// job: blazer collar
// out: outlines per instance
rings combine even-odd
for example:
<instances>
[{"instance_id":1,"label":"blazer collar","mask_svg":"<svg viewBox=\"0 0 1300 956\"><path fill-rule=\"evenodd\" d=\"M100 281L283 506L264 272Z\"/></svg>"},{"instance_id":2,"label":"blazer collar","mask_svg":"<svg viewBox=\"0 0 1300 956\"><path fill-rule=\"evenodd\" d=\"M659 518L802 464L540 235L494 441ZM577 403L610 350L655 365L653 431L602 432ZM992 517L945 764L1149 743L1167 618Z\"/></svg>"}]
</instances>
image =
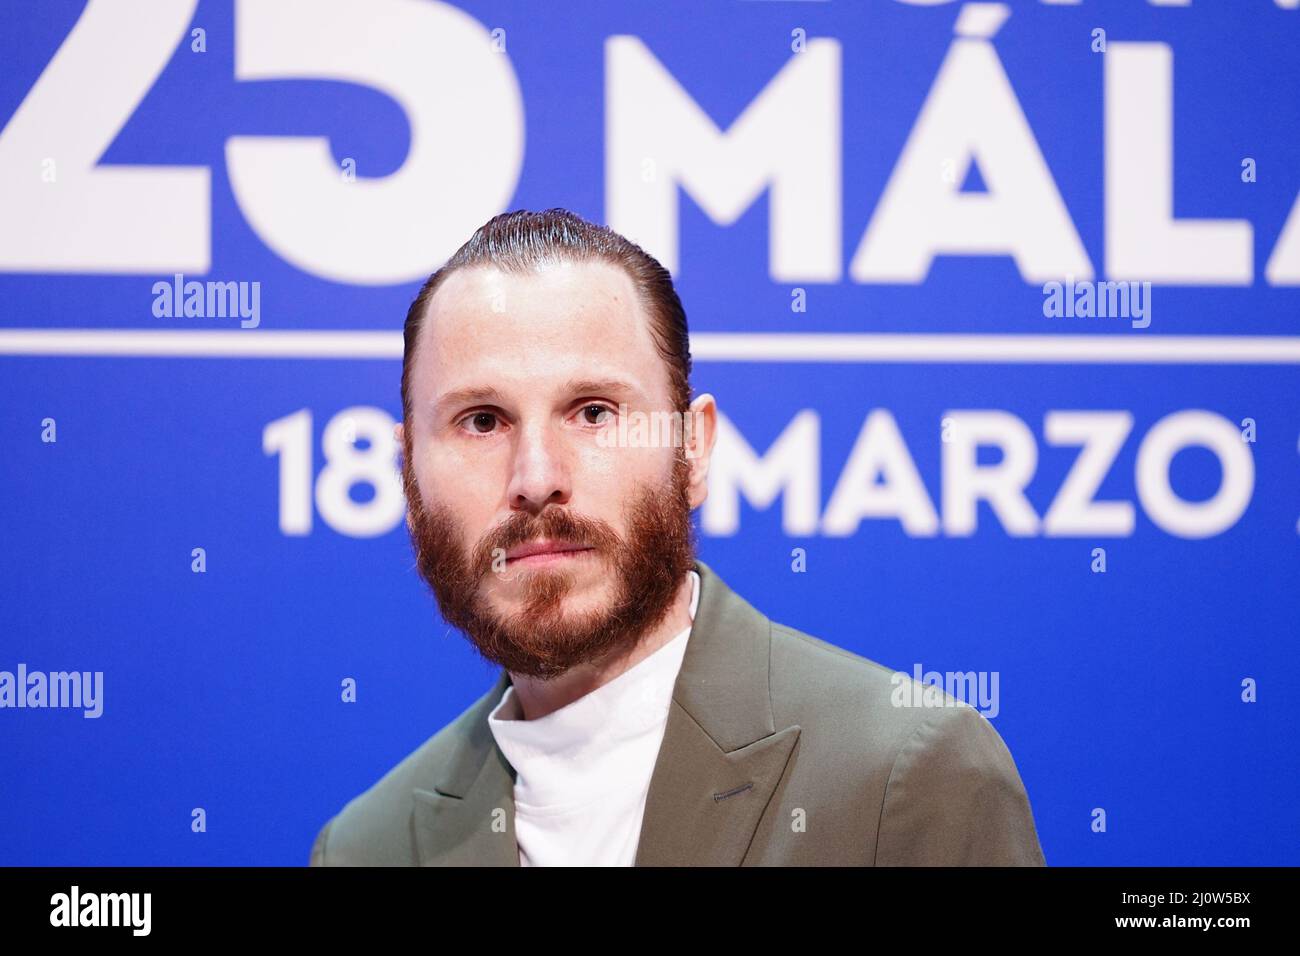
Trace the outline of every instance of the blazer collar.
<instances>
[{"instance_id":1,"label":"blazer collar","mask_svg":"<svg viewBox=\"0 0 1300 956\"><path fill-rule=\"evenodd\" d=\"M651 778L635 865L739 865L747 852L761 816L783 774L801 729L796 725L777 727L772 710L769 674L771 622L727 586L703 561L694 561L701 585L698 607L674 689L664 736ZM426 784L414 789L413 828L420 865L518 865L513 796L515 773L493 738L486 719L511 681L503 669L493 688L460 718L462 740L448 765L429 769Z\"/></svg>"}]
</instances>

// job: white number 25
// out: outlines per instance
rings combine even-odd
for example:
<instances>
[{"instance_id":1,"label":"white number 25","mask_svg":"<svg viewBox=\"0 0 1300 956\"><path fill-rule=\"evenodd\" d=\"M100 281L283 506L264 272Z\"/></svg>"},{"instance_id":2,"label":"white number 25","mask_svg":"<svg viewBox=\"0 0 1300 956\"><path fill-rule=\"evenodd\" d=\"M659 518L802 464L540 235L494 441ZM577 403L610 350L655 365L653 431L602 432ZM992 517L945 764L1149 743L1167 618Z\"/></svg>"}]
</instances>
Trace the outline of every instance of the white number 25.
<instances>
[{"instance_id":1,"label":"white number 25","mask_svg":"<svg viewBox=\"0 0 1300 956\"><path fill-rule=\"evenodd\" d=\"M402 108L410 127L410 148L401 167L389 176L366 178L364 155L357 157L357 176L344 177L325 137L230 136L224 150L231 188L242 213L266 245L302 271L353 284L392 284L423 278L485 219L508 204L517 184L523 153L523 105L514 70L483 25L456 7L430 0L238 0L234 10L236 80L322 79L358 83L385 93ZM211 178L208 166L96 165L167 66L193 19L198 0L89 0L79 20L0 134L0 271L112 273L207 272L211 253ZM212 122L210 114L166 118L176 124ZM222 40L208 29L208 48ZM183 57L171 68L185 70Z\"/></svg>"}]
</instances>

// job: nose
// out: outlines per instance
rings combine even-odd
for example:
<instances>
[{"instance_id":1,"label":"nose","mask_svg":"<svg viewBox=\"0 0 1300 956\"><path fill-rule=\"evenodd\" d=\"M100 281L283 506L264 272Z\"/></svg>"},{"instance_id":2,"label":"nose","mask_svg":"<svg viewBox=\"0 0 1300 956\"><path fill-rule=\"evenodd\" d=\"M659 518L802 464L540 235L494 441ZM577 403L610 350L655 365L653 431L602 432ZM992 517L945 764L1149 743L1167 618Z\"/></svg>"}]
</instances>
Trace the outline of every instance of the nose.
<instances>
[{"instance_id":1,"label":"nose","mask_svg":"<svg viewBox=\"0 0 1300 956\"><path fill-rule=\"evenodd\" d=\"M536 514L549 504L567 504L571 496L571 475L562 439L553 433L548 424L537 422L518 429L508 496L511 508Z\"/></svg>"}]
</instances>

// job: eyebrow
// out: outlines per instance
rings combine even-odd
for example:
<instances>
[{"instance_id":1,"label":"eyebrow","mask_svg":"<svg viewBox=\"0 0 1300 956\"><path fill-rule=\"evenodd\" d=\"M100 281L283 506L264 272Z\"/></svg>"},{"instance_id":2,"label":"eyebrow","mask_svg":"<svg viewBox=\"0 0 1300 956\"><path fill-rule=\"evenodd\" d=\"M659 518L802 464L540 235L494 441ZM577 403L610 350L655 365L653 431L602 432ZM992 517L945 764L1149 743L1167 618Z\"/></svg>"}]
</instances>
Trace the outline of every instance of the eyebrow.
<instances>
[{"instance_id":1,"label":"eyebrow","mask_svg":"<svg viewBox=\"0 0 1300 956\"><path fill-rule=\"evenodd\" d=\"M469 386L448 392L436 399L432 405L435 415L443 410L470 404L489 402L502 403L503 399L499 391L491 386ZM564 388L569 395L592 394L610 394L626 396L637 394L639 389L631 383L614 378L580 379L570 380Z\"/></svg>"}]
</instances>

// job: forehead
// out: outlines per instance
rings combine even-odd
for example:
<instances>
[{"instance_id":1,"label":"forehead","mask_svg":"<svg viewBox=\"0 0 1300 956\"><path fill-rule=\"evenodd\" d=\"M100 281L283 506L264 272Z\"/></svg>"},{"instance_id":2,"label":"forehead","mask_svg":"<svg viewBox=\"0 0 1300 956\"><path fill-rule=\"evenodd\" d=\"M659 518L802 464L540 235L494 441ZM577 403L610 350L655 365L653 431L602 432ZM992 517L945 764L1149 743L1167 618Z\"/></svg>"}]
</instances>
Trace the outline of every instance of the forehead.
<instances>
[{"instance_id":1,"label":"forehead","mask_svg":"<svg viewBox=\"0 0 1300 956\"><path fill-rule=\"evenodd\" d=\"M521 389L530 394L576 379L615 377L629 382L653 400L668 396L668 373L652 337L647 314L628 275L621 268L604 262L547 264L534 272L515 274L484 266L458 270L447 277L432 299L425 316L412 369L412 396L417 406L429 403L439 394L463 387L489 385L500 390Z\"/></svg>"}]
</instances>

